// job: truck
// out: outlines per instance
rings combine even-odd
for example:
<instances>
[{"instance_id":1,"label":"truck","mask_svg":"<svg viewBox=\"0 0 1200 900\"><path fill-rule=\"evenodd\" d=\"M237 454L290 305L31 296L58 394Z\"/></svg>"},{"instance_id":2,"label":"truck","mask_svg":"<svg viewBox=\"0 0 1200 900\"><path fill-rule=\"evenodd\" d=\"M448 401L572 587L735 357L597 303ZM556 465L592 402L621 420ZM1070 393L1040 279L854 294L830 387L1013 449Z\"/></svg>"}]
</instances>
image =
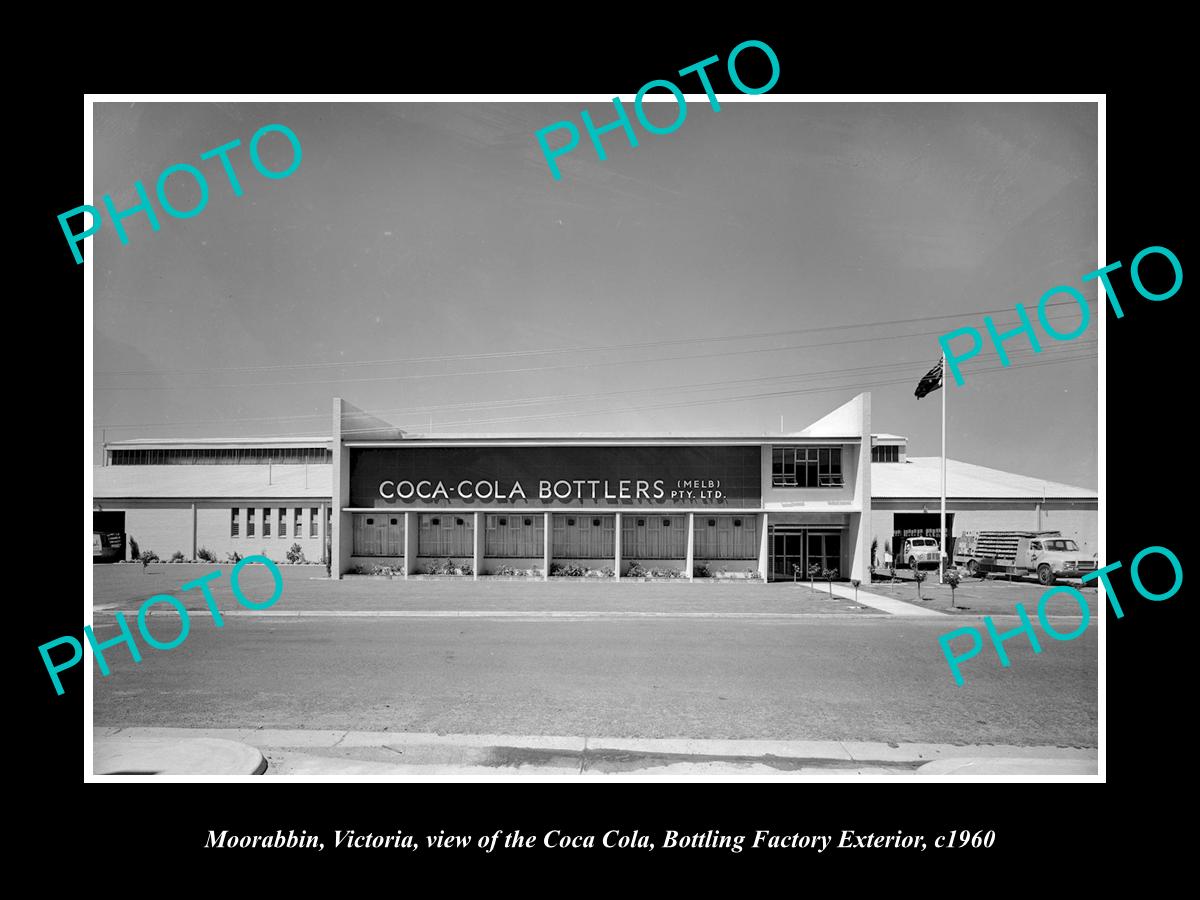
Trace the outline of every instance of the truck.
<instances>
[{"instance_id":1,"label":"truck","mask_svg":"<svg viewBox=\"0 0 1200 900\"><path fill-rule=\"evenodd\" d=\"M965 567L969 574L985 577L989 573L1025 576L1036 576L1040 584L1047 586L1054 584L1058 578L1078 578L1096 569L1096 560L1084 557L1074 540L1063 538L1059 531L968 531L959 536L955 543L953 558L955 565Z\"/></svg>"},{"instance_id":2,"label":"truck","mask_svg":"<svg viewBox=\"0 0 1200 900\"><path fill-rule=\"evenodd\" d=\"M911 569L918 569L922 566L928 565L934 567L938 566L941 552L938 541L931 537L910 537L905 539L901 547L901 551L897 556L898 561L906 564Z\"/></svg>"}]
</instances>

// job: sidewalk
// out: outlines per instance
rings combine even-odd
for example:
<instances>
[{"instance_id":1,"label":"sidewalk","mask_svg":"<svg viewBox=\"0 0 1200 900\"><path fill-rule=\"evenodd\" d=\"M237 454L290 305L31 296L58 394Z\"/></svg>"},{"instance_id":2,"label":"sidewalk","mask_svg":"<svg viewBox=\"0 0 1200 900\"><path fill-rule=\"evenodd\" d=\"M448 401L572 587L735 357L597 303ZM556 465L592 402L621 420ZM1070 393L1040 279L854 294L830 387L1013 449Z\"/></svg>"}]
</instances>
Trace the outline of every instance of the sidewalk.
<instances>
[{"instance_id":1,"label":"sidewalk","mask_svg":"<svg viewBox=\"0 0 1200 900\"><path fill-rule=\"evenodd\" d=\"M258 729L108 728L94 728L97 758L130 747L204 741L234 742L259 751L267 762L266 774L316 777L421 778L548 776L570 778L613 774L710 777L824 775L961 776L1096 776L1097 750L1076 748L875 743L871 742L650 739L524 735L447 735L411 733Z\"/></svg>"}]
</instances>

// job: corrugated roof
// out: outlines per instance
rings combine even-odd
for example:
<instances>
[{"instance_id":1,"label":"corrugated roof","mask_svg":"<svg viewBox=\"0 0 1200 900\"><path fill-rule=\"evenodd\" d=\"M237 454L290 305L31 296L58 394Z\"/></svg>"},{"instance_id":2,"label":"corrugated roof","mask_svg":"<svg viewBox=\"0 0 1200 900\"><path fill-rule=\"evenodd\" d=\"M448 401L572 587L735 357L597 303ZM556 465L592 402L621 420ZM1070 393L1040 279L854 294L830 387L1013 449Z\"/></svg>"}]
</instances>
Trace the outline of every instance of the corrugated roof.
<instances>
[{"instance_id":1,"label":"corrugated roof","mask_svg":"<svg viewBox=\"0 0 1200 900\"><path fill-rule=\"evenodd\" d=\"M331 440L330 435L307 437L245 437L223 438L168 438L164 439L152 438L131 439L107 442L106 447L113 449L124 449L128 448L149 449L170 448L174 449L242 447L251 448L270 448L285 447L289 448L330 446Z\"/></svg>"},{"instance_id":2,"label":"corrugated roof","mask_svg":"<svg viewBox=\"0 0 1200 900\"><path fill-rule=\"evenodd\" d=\"M1038 499L1094 499L1099 496L1094 490L947 459L947 496L954 498ZM874 499L899 498L940 498L940 457L909 457L906 463L873 463L871 473L871 494Z\"/></svg>"}]
</instances>

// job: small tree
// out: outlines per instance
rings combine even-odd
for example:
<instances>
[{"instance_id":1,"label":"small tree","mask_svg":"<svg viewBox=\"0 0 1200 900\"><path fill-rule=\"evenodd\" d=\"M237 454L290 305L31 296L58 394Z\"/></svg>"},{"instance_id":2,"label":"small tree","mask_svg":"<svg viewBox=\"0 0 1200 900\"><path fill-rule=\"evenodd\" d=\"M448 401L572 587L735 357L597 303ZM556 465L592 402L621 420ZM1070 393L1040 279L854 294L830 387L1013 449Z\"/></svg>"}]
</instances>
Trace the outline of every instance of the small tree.
<instances>
[{"instance_id":1,"label":"small tree","mask_svg":"<svg viewBox=\"0 0 1200 900\"><path fill-rule=\"evenodd\" d=\"M874 567L876 563L878 544L878 537L872 539L870 550L871 562L871 566Z\"/></svg>"},{"instance_id":2,"label":"small tree","mask_svg":"<svg viewBox=\"0 0 1200 900\"><path fill-rule=\"evenodd\" d=\"M793 579L794 585L798 578L800 571L800 566L797 564L793 564Z\"/></svg>"},{"instance_id":3,"label":"small tree","mask_svg":"<svg viewBox=\"0 0 1200 900\"><path fill-rule=\"evenodd\" d=\"M854 589L854 594L855 602L857 605L857 590L861 582L857 579L852 579L851 583Z\"/></svg>"},{"instance_id":4,"label":"small tree","mask_svg":"<svg viewBox=\"0 0 1200 900\"><path fill-rule=\"evenodd\" d=\"M142 552L138 558L141 562L143 566L144 575L147 572L148 564L154 561L159 561L159 556L151 550L147 550Z\"/></svg>"},{"instance_id":5,"label":"small tree","mask_svg":"<svg viewBox=\"0 0 1200 900\"><path fill-rule=\"evenodd\" d=\"M952 609L956 609L955 596L955 592L961 578L959 572L955 569L951 570L947 570L944 574L944 580L951 590L951 605Z\"/></svg>"},{"instance_id":6,"label":"small tree","mask_svg":"<svg viewBox=\"0 0 1200 900\"><path fill-rule=\"evenodd\" d=\"M921 593L921 584L926 578L925 574L917 567L913 571L913 578L917 585L918 599L920 601L924 601Z\"/></svg>"},{"instance_id":7,"label":"small tree","mask_svg":"<svg viewBox=\"0 0 1200 900\"><path fill-rule=\"evenodd\" d=\"M129 540L130 554L130 560L140 560L140 550L137 541L130 536Z\"/></svg>"},{"instance_id":8,"label":"small tree","mask_svg":"<svg viewBox=\"0 0 1200 900\"><path fill-rule=\"evenodd\" d=\"M891 583L895 584L897 580L896 575L896 561L894 555L889 562L889 572Z\"/></svg>"},{"instance_id":9,"label":"small tree","mask_svg":"<svg viewBox=\"0 0 1200 900\"><path fill-rule=\"evenodd\" d=\"M815 589L815 578L820 576L823 568L817 564L812 564L809 568L808 573L810 577L810 588Z\"/></svg>"},{"instance_id":10,"label":"small tree","mask_svg":"<svg viewBox=\"0 0 1200 900\"><path fill-rule=\"evenodd\" d=\"M832 588L832 580L838 577L839 572L837 568L825 568L821 570L821 577L827 581L830 597L833 597Z\"/></svg>"},{"instance_id":11,"label":"small tree","mask_svg":"<svg viewBox=\"0 0 1200 900\"><path fill-rule=\"evenodd\" d=\"M304 554L302 546L296 541L289 549L285 555L290 564L299 564L305 562Z\"/></svg>"}]
</instances>

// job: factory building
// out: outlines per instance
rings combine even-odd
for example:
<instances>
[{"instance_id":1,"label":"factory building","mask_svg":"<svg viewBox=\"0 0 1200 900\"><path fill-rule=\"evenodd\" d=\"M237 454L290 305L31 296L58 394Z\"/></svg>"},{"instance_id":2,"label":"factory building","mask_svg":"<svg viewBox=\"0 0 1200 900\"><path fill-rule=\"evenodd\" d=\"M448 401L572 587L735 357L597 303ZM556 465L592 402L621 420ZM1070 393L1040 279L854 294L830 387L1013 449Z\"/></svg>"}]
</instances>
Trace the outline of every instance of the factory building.
<instances>
[{"instance_id":1,"label":"factory building","mask_svg":"<svg viewBox=\"0 0 1200 900\"><path fill-rule=\"evenodd\" d=\"M336 398L329 436L280 439L129 440L105 443L103 464L94 470L93 530L97 556L130 557L132 541L166 559L178 550L188 559L262 553L281 562L297 543L306 560L327 562L334 578L384 565L413 576L448 564L476 579L517 569L544 578L559 567L628 577L634 566L693 578L713 576L788 579L816 564L845 578L868 580L873 542L879 564L893 541L916 532L937 536L939 459L908 457L904 437L871 434L869 394L860 394L803 430L783 434L651 435L600 434L442 435L407 433ZM1097 493L949 460L948 531L974 528L1057 529L1095 551Z\"/></svg>"}]
</instances>

